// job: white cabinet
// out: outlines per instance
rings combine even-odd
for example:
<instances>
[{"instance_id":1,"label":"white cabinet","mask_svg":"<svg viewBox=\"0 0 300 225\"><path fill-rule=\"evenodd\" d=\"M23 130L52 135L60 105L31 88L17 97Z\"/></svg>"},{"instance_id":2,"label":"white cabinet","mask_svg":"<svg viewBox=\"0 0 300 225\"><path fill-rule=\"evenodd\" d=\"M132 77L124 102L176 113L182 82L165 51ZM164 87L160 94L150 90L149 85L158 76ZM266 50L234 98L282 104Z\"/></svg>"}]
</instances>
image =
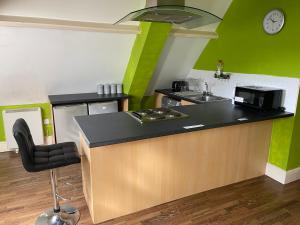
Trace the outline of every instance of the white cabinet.
<instances>
[{"instance_id":1,"label":"white cabinet","mask_svg":"<svg viewBox=\"0 0 300 225\"><path fill-rule=\"evenodd\" d=\"M93 103L88 104L88 107L89 115L100 114L109 113L118 112L118 102L116 101L108 101L110 102Z\"/></svg>"},{"instance_id":2,"label":"white cabinet","mask_svg":"<svg viewBox=\"0 0 300 225\"><path fill-rule=\"evenodd\" d=\"M87 104L73 104L75 105L71 105L57 106L53 107L53 112L55 124L56 142L56 143L69 142L74 142L78 145L76 146L79 147L79 129L74 119L75 116L79 116L88 115L88 111Z\"/></svg>"},{"instance_id":3,"label":"white cabinet","mask_svg":"<svg viewBox=\"0 0 300 225\"><path fill-rule=\"evenodd\" d=\"M75 142L79 148L79 129L77 124L74 119L75 116L79 116L99 114L107 113L118 112L118 101L109 101L111 102L92 103L88 104L84 103L85 104L76 104L70 105L54 106L53 109L53 114L55 123L55 127L56 143L69 142Z\"/></svg>"}]
</instances>

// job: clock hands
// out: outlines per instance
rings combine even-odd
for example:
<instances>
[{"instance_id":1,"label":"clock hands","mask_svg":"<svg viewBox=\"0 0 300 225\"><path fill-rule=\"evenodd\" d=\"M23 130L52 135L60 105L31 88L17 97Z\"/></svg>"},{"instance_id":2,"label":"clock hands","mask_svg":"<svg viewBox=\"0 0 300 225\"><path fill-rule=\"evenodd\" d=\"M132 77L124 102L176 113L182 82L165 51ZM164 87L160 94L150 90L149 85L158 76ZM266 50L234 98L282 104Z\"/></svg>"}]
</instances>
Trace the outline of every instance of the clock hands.
<instances>
[{"instance_id":1,"label":"clock hands","mask_svg":"<svg viewBox=\"0 0 300 225\"><path fill-rule=\"evenodd\" d=\"M279 21L273 20L271 17L270 20L273 22L271 23L275 23Z\"/></svg>"}]
</instances>

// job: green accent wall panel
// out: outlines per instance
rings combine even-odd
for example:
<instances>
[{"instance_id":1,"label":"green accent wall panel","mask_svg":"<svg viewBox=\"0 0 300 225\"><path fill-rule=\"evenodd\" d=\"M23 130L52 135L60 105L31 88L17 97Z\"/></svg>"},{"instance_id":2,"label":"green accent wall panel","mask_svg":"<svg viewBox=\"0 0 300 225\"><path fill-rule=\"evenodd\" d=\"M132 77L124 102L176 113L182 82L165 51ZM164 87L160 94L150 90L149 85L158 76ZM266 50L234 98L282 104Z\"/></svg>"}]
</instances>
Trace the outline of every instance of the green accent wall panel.
<instances>
[{"instance_id":1,"label":"green accent wall panel","mask_svg":"<svg viewBox=\"0 0 300 225\"><path fill-rule=\"evenodd\" d=\"M208 44L197 60L194 69L215 71L217 60L222 59L225 64L225 71L250 74L260 74L300 78L300 44L299 40L300 32L299 26L300 16L299 10L300 6L300 0L274 0L270 1L266 0L234 0L225 15L217 30L219 38L214 40L210 40ZM270 149L269 162L285 170L288 170L300 167L300 102L299 100L296 116L293 118L277 120L273 123L272 139ZM273 35L269 35L264 32L262 23L265 15L274 8L280 8L285 12L286 18L286 23L283 29L279 34Z\"/></svg>"},{"instance_id":2,"label":"green accent wall panel","mask_svg":"<svg viewBox=\"0 0 300 225\"><path fill-rule=\"evenodd\" d=\"M146 90L155 70L160 57L162 51L169 36L169 33L172 27L172 24L162 23L157 23L141 22L140 25L141 33L137 36L134 44L132 50L131 54L125 74L123 81L124 88L124 92L132 96L132 97L129 103L129 109L139 109Z\"/></svg>"},{"instance_id":3,"label":"green accent wall panel","mask_svg":"<svg viewBox=\"0 0 300 225\"><path fill-rule=\"evenodd\" d=\"M288 163L287 168L289 170L299 167L300 163L300 96L298 99L298 103L297 112L294 124L292 140Z\"/></svg>"},{"instance_id":4,"label":"green accent wall panel","mask_svg":"<svg viewBox=\"0 0 300 225\"><path fill-rule=\"evenodd\" d=\"M141 108L144 109L150 109L155 107L155 95L151 95L153 96L144 96L141 102Z\"/></svg>"},{"instance_id":5,"label":"green accent wall panel","mask_svg":"<svg viewBox=\"0 0 300 225\"><path fill-rule=\"evenodd\" d=\"M215 40L211 40L197 61L194 67L195 69L212 70L216 70L216 63L219 58L224 61L226 71L241 73L258 74L263 74L294 77L300 77L300 65L299 61L300 55L300 44L299 39L300 31L299 27L300 15L299 11L300 5L300 1L296 0L274 0L270 1L266 0L234 0L225 15L224 20L219 26L217 30L219 38ZM267 35L263 29L262 22L265 14L273 8L282 8L286 15L286 24L282 31L276 35Z\"/></svg>"},{"instance_id":6,"label":"green accent wall panel","mask_svg":"<svg viewBox=\"0 0 300 225\"><path fill-rule=\"evenodd\" d=\"M32 108L36 107L40 107L42 112L42 119L49 119L51 122L52 118L52 114L51 105L48 103L34 103L36 104L17 105L4 106L0 106L0 140L1 142L6 140L5 135L3 119L3 115L2 114L3 110L12 109ZM47 136L51 136L53 132L53 129L52 124L48 124L50 125L43 125L44 135Z\"/></svg>"},{"instance_id":7,"label":"green accent wall panel","mask_svg":"<svg viewBox=\"0 0 300 225\"><path fill-rule=\"evenodd\" d=\"M293 117L291 118L286 118L275 120L273 122L272 136L269 155L269 161L270 163L279 167L287 171L289 158L290 151L290 147L292 139L294 124L294 119Z\"/></svg>"}]
</instances>

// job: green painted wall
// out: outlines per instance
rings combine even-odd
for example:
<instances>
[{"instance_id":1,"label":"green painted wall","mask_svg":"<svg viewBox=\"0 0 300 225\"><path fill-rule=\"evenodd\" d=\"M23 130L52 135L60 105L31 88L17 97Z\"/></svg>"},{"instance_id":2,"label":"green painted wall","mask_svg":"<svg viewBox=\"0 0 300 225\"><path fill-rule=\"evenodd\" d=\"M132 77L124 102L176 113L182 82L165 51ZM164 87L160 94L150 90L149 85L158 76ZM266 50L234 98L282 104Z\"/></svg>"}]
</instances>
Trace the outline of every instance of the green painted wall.
<instances>
[{"instance_id":1,"label":"green painted wall","mask_svg":"<svg viewBox=\"0 0 300 225\"><path fill-rule=\"evenodd\" d=\"M150 109L155 107L155 95L151 95L153 96L144 96L141 102L141 108L144 109Z\"/></svg>"},{"instance_id":2,"label":"green painted wall","mask_svg":"<svg viewBox=\"0 0 300 225\"><path fill-rule=\"evenodd\" d=\"M283 169L287 170L288 168L289 157L291 144L292 142L293 129L294 125L294 118L287 118L289 119L284 119L274 120L273 125L272 134L272 138L270 147L269 158L269 162Z\"/></svg>"},{"instance_id":3,"label":"green painted wall","mask_svg":"<svg viewBox=\"0 0 300 225\"><path fill-rule=\"evenodd\" d=\"M134 44L132 50L131 54L125 74L123 82L124 88L124 92L132 96L129 105L129 109L139 109L146 90L155 70L160 56L169 35L172 25L165 23L155 23L141 22L140 25L141 33L137 36Z\"/></svg>"},{"instance_id":4,"label":"green painted wall","mask_svg":"<svg viewBox=\"0 0 300 225\"><path fill-rule=\"evenodd\" d=\"M299 11L300 5L300 1L296 0L239 0L234 0L225 15L224 20L220 25L217 30L219 34L219 38L215 40L211 40L196 63L194 68L199 69L216 70L216 63L218 59L223 59L225 63L225 67L227 71L248 73L253 74L265 74L294 77L300 77L300 65L299 61L300 55L300 44L299 39L300 31L299 27L300 15ZM286 14L286 25L282 31L278 34L273 36L265 34L262 25L263 18L267 12L274 8L282 8Z\"/></svg>"},{"instance_id":5,"label":"green painted wall","mask_svg":"<svg viewBox=\"0 0 300 225\"><path fill-rule=\"evenodd\" d=\"M296 116L294 124L292 140L291 148L289 156L289 162L287 168L288 170L293 169L299 167L300 163L300 114L300 98L298 98L297 116Z\"/></svg>"},{"instance_id":6,"label":"green painted wall","mask_svg":"<svg viewBox=\"0 0 300 225\"><path fill-rule=\"evenodd\" d=\"M28 108L39 107L42 109L42 117L44 121L44 119L48 119L51 121L52 116L51 111L51 105L48 103L38 103L34 104L20 105L0 106L0 142L5 141L5 134L3 120L3 116L2 114L3 110L12 109ZM53 129L52 128L52 124L48 124L50 125L44 125L43 128L45 137L46 136L51 136L52 134Z\"/></svg>"},{"instance_id":7,"label":"green painted wall","mask_svg":"<svg viewBox=\"0 0 300 225\"><path fill-rule=\"evenodd\" d=\"M215 40L211 40L195 64L194 68L204 70L215 70L217 60L222 59L225 64L225 70L232 72L254 74L263 74L292 77L300 78L300 44L299 40L300 32L299 26L300 16L300 1L296 0L271 0L234 0L224 17L224 21L219 26L217 30L219 38ZM285 170L289 170L300 166L300 107L298 102L298 110L295 118L283 119L274 121L270 151L269 162ZM286 25L280 33L272 36L265 33L262 26L262 22L266 13L273 8L282 8L286 14Z\"/></svg>"}]
</instances>

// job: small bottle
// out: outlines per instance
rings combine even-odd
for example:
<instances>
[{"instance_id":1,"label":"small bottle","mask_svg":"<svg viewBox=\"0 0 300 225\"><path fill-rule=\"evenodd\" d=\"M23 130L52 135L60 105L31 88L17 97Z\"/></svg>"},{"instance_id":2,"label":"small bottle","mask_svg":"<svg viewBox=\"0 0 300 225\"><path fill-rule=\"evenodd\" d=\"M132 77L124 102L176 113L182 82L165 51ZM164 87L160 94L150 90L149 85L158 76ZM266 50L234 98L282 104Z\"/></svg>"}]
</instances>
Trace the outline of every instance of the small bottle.
<instances>
[{"instance_id":1,"label":"small bottle","mask_svg":"<svg viewBox=\"0 0 300 225\"><path fill-rule=\"evenodd\" d=\"M215 72L215 77L218 78L219 78L223 75L224 63L222 60L218 60L216 74Z\"/></svg>"}]
</instances>

